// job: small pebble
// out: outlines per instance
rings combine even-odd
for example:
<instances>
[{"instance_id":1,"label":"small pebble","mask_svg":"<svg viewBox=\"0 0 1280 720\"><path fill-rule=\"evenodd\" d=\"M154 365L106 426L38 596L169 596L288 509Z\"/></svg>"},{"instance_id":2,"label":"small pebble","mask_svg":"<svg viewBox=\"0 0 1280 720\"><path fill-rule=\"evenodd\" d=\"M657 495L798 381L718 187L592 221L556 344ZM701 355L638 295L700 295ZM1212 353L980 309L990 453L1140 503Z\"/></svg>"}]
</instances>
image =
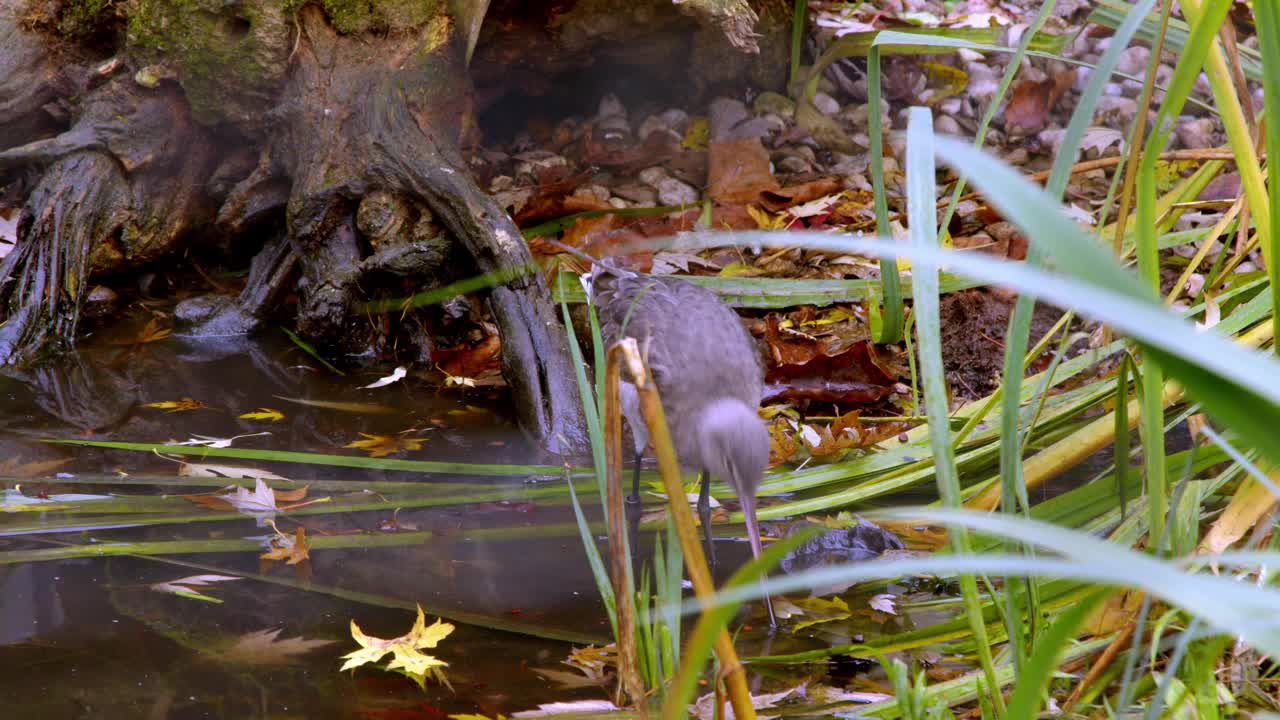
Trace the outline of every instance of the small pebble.
<instances>
[{"instance_id":1,"label":"small pebble","mask_svg":"<svg viewBox=\"0 0 1280 720\"><path fill-rule=\"evenodd\" d=\"M665 168L658 166L642 169L637 177L642 183L656 188L661 181L669 177L668 173Z\"/></svg>"},{"instance_id":2,"label":"small pebble","mask_svg":"<svg viewBox=\"0 0 1280 720\"><path fill-rule=\"evenodd\" d=\"M674 178L669 177L662 180L657 184L658 200L661 205L683 205L697 203L700 197L699 192L688 184Z\"/></svg>"},{"instance_id":3,"label":"small pebble","mask_svg":"<svg viewBox=\"0 0 1280 720\"><path fill-rule=\"evenodd\" d=\"M839 102L825 93L819 92L814 95L812 103L816 108L825 115L834 115L839 112L841 108Z\"/></svg>"}]
</instances>

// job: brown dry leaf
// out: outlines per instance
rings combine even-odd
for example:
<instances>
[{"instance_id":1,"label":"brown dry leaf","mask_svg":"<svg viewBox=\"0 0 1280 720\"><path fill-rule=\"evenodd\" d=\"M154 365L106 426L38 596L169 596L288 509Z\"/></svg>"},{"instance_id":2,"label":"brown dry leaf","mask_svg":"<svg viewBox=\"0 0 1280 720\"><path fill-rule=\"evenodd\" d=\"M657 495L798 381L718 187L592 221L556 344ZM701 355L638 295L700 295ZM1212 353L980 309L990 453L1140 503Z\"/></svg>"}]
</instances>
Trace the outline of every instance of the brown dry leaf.
<instances>
[{"instance_id":1,"label":"brown dry leaf","mask_svg":"<svg viewBox=\"0 0 1280 720\"><path fill-rule=\"evenodd\" d=\"M597 137L594 126L583 135L583 162L588 165L612 168L621 171L638 170L660 164L680 152L680 144L670 134L663 132L650 133L638 144L626 145L615 144Z\"/></svg>"},{"instance_id":2,"label":"brown dry leaf","mask_svg":"<svg viewBox=\"0 0 1280 720\"><path fill-rule=\"evenodd\" d=\"M1056 102L1074 83L1076 75L1075 70L1067 70L1041 81L1023 80L1016 85L1003 113L1008 124L1017 126L1027 132L1034 132L1043 129L1047 123L1051 111Z\"/></svg>"},{"instance_id":3,"label":"brown dry leaf","mask_svg":"<svg viewBox=\"0 0 1280 720\"><path fill-rule=\"evenodd\" d=\"M319 502L329 502L328 497L302 502L308 491L310 485L294 490L276 491L269 487L262 478L257 477L253 491L237 486L229 492L214 494L188 495L183 497L190 502L213 509L222 510L233 509L242 512L254 514L284 511ZM276 475L275 479L284 480Z\"/></svg>"},{"instance_id":4,"label":"brown dry leaf","mask_svg":"<svg viewBox=\"0 0 1280 720\"><path fill-rule=\"evenodd\" d=\"M477 385L499 385L503 384L500 363L501 340L496 333L490 335L477 345L432 350L432 359L440 370L448 376L469 378L474 380Z\"/></svg>"},{"instance_id":5,"label":"brown dry leaf","mask_svg":"<svg viewBox=\"0 0 1280 720\"><path fill-rule=\"evenodd\" d=\"M803 399L856 405L877 400L888 393L896 379L887 377L870 357L869 342L865 339L848 344L850 338L834 335L831 342L820 342L813 335L784 328L777 314L766 317L765 338L773 363L767 372L763 402ZM836 347L844 346L833 354L829 354L832 341ZM862 330L854 328L850 337L860 337Z\"/></svg>"},{"instance_id":6,"label":"brown dry leaf","mask_svg":"<svg viewBox=\"0 0 1280 720\"><path fill-rule=\"evenodd\" d=\"M215 657L222 661L238 665L269 666L283 665L295 662L297 657L318 648L333 644L333 640L305 639L300 637L277 639L283 628L276 628L245 633L237 637L228 646L214 652Z\"/></svg>"},{"instance_id":7,"label":"brown dry leaf","mask_svg":"<svg viewBox=\"0 0 1280 720\"><path fill-rule=\"evenodd\" d=\"M309 559L309 549L306 543L305 528L299 525L292 537L283 534L276 528L276 536L271 539L271 549L267 552L260 555L260 559L270 561L285 560L287 565L296 565Z\"/></svg>"},{"instance_id":8,"label":"brown dry leaf","mask_svg":"<svg viewBox=\"0 0 1280 720\"><path fill-rule=\"evenodd\" d=\"M779 183L771 172L769 154L758 138L749 137L724 140L711 144L709 156L709 172L707 196L717 202L732 205L740 205L760 201L761 192L779 190Z\"/></svg>"},{"instance_id":9,"label":"brown dry leaf","mask_svg":"<svg viewBox=\"0 0 1280 720\"><path fill-rule=\"evenodd\" d=\"M624 266L644 273L651 264L652 252L645 250L625 254L614 248L625 248L636 244L645 236L636 230L637 224L631 221L639 218L626 218L613 213L591 218L580 218L564 232L561 242L566 245L580 249L587 254L596 257L622 258Z\"/></svg>"},{"instance_id":10,"label":"brown dry leaf","mask_svg":"<svg viewBox=\"0 0 1280 720\"><path fill-rule=\"evenodd\" d=\"M138 332L134 337L116 340L111 343L113 345L133 345L144 344L158 341L167 337L172 333L172 329L163 327L158 318L151 318Z\"/></svg>"},{"instance_id":11,"label":"brown dry leaf","mask_svg":"<svg viewBox=\"0 0 1280 720\"><path fill-rule=\"evenodd\" d=\"M1198 551L1203 554L1218 554L1223 552L1246 534L1262 519L1268 516L1276 505L1277 499L1267 487L1250 476L1233 495L1228 505L1222 514L1212 525L1198 547ZM1280 471L1274 471L1269 475L1273 480L1280 479Z\"/></svg>"},{"instance_id":12,"label":"brown dry leaf","mask_svg":"<svg viewBox=\"0 0 1280 720\"><path fill-rule=\"evenodd\" d=\"M760 200L769 210L780 211L796 205L807 203L840 192L843 186L842 182L833 178L819 178L811 181L789 186L776 190L768 190L760 192Z\"/></svg>"},{"instance_id":13,"label":"brown dry leaf","mask_svg":"<svg viewBox=\"0 0 1280 720\"><path fill-rule=\"evenodd\" d=\"M178 400L169 400L142 404L144 408L164 409L167 413L183 412L204 409L209 407L203 403L190 397L186 397Z\"/></svg>"},{"instance_id":14,"label":"brown dry leaf","mask_svg":"<svg viewBox=\"0 0 1280 720\"><path fill-rule=\"evenodd\" d=\"M404 451L413 451L420 450L426 439L422 438L397 437L358 433L366 439L353 441L343 447L348 448L354 448L366 451L370 457L377 458Z\"/></svg>"},{"instance_id":15,"label":"brown dry leaf","mask_svg":"<svg viewBox=\"0 0 1280 720\"><path fill-rule=\"evenodd\" d=\"M617 667L618 658L616 644L611 643L602 647L590 645L583 647L575 647L562 663L575 669L587 678L596 683L604 683L608 678L609 672Z\"/></svg>"},{"instance_id":16,"label":"brown dry leaf","mask_svg":"<svg viewBox=\"0 0 1280 720\"><path fill-rule=\"evenodd\" d=\"M849 449L857 446L857 438L850 439L846 436L838 436L833 433L831 428L823 426L803 425L799 436L804 443L811 456L816 459L835 459Z\"/></svg>"}]
</instances>

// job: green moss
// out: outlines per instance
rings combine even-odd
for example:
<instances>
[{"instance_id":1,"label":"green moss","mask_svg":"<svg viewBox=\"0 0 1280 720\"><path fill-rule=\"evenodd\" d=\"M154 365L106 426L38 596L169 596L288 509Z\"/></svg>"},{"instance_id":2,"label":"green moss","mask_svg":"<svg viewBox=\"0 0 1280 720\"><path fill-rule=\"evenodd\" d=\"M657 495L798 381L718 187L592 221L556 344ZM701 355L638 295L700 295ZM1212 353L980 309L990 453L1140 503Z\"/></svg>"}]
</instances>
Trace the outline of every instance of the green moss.
<instances>
[{"instance_id":1,"label":"green moss","mask_svg":"<svg viewBox=\"0 0 1280 720\"><path fill-rule=\"evenodd\" d=\"M350 34L373 31L401 30L419 27L435 16L439 7L439 0L323 0L322 4L331 24L341 33Z\"/></svg>"},{"instance_id":2,"label":"green moss","mask_svg":"<svg viewBox=\"0 0 1280 720\"><path fill-rule=\"evenodd\" d=\"M144 62L162 64L175 70L196 116L204 122L248 121L261 112L263 101L272 97L286 70L290 28L283 2L244 3L233 6L214 0L135 0L126 30L130 52Z\"/></svg>"},{"instance_id":3,"label":"green moss","mask_svg":"<svg viewBox=\"0 0 1280 720\"><path fill-rule=\"evenodd\" d=\"M120 18L113 0L70 0L63 3L58 22L58 32L68 40L79 41L110 30L112 25Z\"/></svg>"}]
</instances>

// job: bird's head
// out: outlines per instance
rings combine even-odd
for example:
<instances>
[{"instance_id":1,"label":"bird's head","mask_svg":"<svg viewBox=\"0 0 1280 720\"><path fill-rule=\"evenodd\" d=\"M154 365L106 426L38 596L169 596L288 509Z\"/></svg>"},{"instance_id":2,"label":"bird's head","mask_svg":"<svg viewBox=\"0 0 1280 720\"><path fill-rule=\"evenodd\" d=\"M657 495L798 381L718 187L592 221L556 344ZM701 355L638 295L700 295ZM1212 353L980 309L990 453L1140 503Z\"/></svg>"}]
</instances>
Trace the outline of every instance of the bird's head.
<instances>
[{"instance_id":1,"label":"bird's head","mask_svg":"<svg viewBox=\"0 0 1280 720\"><path fill-rule=\"evenodd\" d=\"M769 455L769 434L755 409L734 398L723 398L710 404L702 411L697 427L703 467L729 484L735 491L744 505L750 503L753 507L756 492L762 479Z\"/></svg>"}]
</instances>

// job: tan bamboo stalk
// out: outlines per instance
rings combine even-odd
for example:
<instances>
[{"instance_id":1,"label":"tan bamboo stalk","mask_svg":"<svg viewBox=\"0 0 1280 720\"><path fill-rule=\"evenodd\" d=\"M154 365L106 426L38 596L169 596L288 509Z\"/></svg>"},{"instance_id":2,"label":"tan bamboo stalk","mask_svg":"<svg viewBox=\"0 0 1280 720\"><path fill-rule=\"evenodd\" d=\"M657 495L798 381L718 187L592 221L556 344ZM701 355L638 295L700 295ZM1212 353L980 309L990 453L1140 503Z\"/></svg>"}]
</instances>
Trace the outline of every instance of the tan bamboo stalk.
<instances>
[{"instance_id":1,"label":"tan bamboo stalk","mask_svg":"<svg viewBox=\"0 0 1280 720\"><path fill-rule=\"evenodd\" d=\"M619 399L620 369L620 348L616 345L607 352L605 380L604 436L606 456L606 506L611 576L614 589L619 657L620 690L625 690L643 720L647 717L645 685L640 675L635 630L635 597L629 572L622 480L621 416Z\"/></svg>"},{"instance_id":2,"label":"tan bamboo stalk","mask_svg":"<svg viewBox=\"0 0 1280 720\"><path fill-rule=\"evenodd\" d=\"M611 355L616 347L621 353L637 390L641 411L647 425L668 499L669 508L683 552L688 573L696 596L705 614L715 593L715 588L682 483L680 470L665 418L659 395L634 339L626 337L610 350ZM747 685L745 671L738 658L727 630L721 627L713 644L736 720L755 720L756 716Z\"/></svg>"}]
</instances>

